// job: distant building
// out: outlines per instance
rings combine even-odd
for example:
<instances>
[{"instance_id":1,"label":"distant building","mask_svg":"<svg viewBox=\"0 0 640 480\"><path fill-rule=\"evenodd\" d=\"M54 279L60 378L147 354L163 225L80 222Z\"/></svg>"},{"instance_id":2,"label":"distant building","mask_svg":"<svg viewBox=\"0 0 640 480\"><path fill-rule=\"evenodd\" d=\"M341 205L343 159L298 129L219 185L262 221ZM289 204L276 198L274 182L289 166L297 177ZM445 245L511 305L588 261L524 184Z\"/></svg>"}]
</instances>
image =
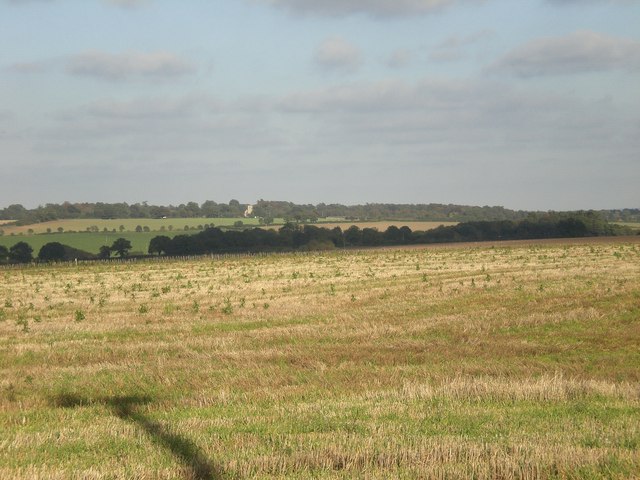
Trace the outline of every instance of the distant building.
<instances>
[{"instance_id":1,"label":"distant building","mask_svg":"<svg viewBox=\"0 0 640 480\"><path fill-rule=\"evenodd\" d=\"M253 205L248 205L244 213L244 216L245 218L250 217L253 215Z\"/></svg>"}]
</instances>

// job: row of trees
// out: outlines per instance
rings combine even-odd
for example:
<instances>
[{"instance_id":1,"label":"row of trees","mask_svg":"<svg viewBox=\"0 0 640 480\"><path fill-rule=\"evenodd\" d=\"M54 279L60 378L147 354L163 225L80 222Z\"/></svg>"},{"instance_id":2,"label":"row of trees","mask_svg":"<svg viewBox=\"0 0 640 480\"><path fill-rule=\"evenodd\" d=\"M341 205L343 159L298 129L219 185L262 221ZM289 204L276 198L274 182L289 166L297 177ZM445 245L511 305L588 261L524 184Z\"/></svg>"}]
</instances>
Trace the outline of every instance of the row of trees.
<instances>
[{"instance_id":1,"label":"row of trees","mask_svg":"<svg viewBox=\"0 0 640 480\"><path fill-rule=\"evenodd\" d=\"M217 218L228 218L243 217L247 204L241 204L236 200L231 200L228 204L206 201L200 205L194 201L186 204L164 206L150 205L146 202L130 204L124 203L75 203L65 202L61 204L50 203L32 209L28 209L18 203L0 210L0 220L16 220L19 224L24 225L62 219L83 219L88 218L97 219L134 218L196 218L200 217Z\"/></svg>"},{"instance_id":2,"label":"row of trees","mask_svg":"<svg viewBox=\"0 0 640 480\"><path fill-rule=\"evenodd\" d=\"M408 220L441 221L449 220L458 221L485 220L516 220L525 218L529 212L509 210L499 206L489 207L468 206L448 204L390 204L374 203L348 206L337 204L298 205L290 202L259 200L254 206L253 212L256 216L264 218L284 218L288 220L300 222L307 221L314 222L321 218L332 217L339 217L354 220Z\"/></svg>"},{"instance_id":3,"label":"row of trees","mask_svg":"<svg viewBox=\"0 0 640 480\"><path fill-rule=\"evenodd\" d=\"M533 212L511 210L498 206L471 206L448 204L389 204L375 203L349 206L338 204L296 204L291 202L259 200L254 206L252 214L264 220L267 225L275 218L283 218L287 221L298 222L314 222L325 217L337 217L355 220L379 220L472 221L523 220L529 217ZM96 219L127 218L233 218L242 217L247 208L247 204L242 204L235 199L227 203L217 203L213 201L206 201L200 205L194 201L185 204L164 206L150 205L146 202L132 204L122 203L71 203L55 204L51 203L32 209L27 209L21 205L16 204L0 210L0 220L14 220L23 225L61 219L90 218ZM623 209L621 210L604 210L599 212L606 220L615 221L640 222L640 209ZM537 215L546 215L542 211Z\"/></svg>"},{"instance_id":4,"label":"row of trees","mask_svg":"<svg viewBox=\"0 0 640 480\"><path fill-rule=\"evenodd\" d=\"M413 231L407 226L398 227L392 226L381 232L374 228L362 228L353 225L344 231L339 227L330 229L292 223L287 223L277 231L258 228L224 231L218 228L210 228L193 235L178 235L172 238L162 234L151 239L148 251L150 255L167 255L174 256L218 253L299 250L321 250L338 248L438 243L525 239L560 238L631 234L628 228L611 224L594 212L583 212L575 215L549 214L542 216L533 216L523 221L490 221L466 222L451 226L443 226L427 231ZM91 258L95 256L56 242L50 242L42 247L38 255L38 261L59 261ZM0 262L25 263L33 261L32 248L25 242L19 242L9 249L0 245ZM132 247L129 240L120 237L110 246L101 246L98 258L108 259L113 254L122 257L127 256Z\"/></svg>"},{"instance_id":5,"label":"row of trees","mask_svg":"<svg viewBox=\"0 0 640 480\"><path fill-rule=\"evenodd\" d=\"M132 247L130 241L123 238L119 238L113 242L112 246L101 246L98 256L92 254L57 242L50 242L42 246L36 258L33 257L33 248L27 243L23 241L18 242L10 248L0 245L0 264L13 263L30 263L36 260L40 262L48 262L71 261L75 259L80 259L85 260L98 258L105 259L110 258L112 254L122 257L127 256Z\"/></svg>"},{"instance_id":6,"label":"row of trees","mask_svg":"<svg viewBox=\"0 0 640 480\"><path fill-rule=\"evenodd\" d=\"M374 228L362 228L353 225L344 231L339 227L328 229L310 225L287 224L277 231L256 228L242 231L223 231L214 227L194 235L179 235L172 238L165 236L154 237L150 242L149 253L161 255L193 255L210 253L288 250L293 249L314 250L350 247L419 244L474 241L576 237L631 234L627 228L609 224L593 211L572 216L557 214L543 216L520 221L491 221L467 222L447 227L443 226L427 231L413 231L407 226L399 227L391 226L383 233Z\"/></svg>"}]
</instances>

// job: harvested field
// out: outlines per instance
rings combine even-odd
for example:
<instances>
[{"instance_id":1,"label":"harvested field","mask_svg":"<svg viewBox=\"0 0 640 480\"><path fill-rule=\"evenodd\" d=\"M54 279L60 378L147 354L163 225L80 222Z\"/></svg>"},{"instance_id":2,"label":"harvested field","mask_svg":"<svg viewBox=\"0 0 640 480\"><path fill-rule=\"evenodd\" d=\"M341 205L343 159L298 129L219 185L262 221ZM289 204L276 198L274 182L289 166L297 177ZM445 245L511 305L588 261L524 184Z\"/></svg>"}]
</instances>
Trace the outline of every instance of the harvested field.
<instances>
[{"instance_id":1,"label":"harvested field","mask_svg":"<svg viewBox=\"0 0 640 480\"><path fill-rule=\"evenodd\" d=\"M640 236L614 240L590 239L367 250L176 261L48 266L0 269L0 479L267 478L630 478L640 469Z\"/></svg>"},{"instance_id":2,"label":"harvested field","mask_svg":"<svg viewBox=\"0 0 640 480\"><path fill-rule=\"evenodd\" d=\"M374 228L380 231L385 231L390 226L398 226L396 227L408 226L413 231L425 231L433 229L439 226L446 226L457 225L459 222L432 222L410 221L388 221L366 222L359 222L341 222L319 223L313 225L324 228L332 229L339 226L343 231L354 225L361 229L368 228ZM279 228L279 226L274 226L274 228Z\"/></svg>"}]
</instances>

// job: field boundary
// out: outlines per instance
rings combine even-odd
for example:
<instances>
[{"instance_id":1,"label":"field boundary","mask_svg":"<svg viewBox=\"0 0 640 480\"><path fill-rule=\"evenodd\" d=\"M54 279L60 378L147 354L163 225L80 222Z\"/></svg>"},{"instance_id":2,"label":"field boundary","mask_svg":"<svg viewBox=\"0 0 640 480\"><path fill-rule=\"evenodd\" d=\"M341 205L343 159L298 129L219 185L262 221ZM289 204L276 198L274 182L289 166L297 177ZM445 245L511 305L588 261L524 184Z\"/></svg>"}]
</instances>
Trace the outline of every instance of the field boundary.
<instances>
[{"instance_id":1,"label":"field boundary","mask_svg":"<svg viewBox=\"0 0 640 480\"><path fill-rule=\"evenodd\" d=\"M67 267L81 265L106 264L149 263L165 263L207 260L221 260L239 258L263 257L292 255L297 256L306 256L329 253L340 254L348 254L369 251L380 251L434 249L494 248L533 246L552 246L565 245L569 246L603 244L617 244L640 243L640 234L630 236L610 236L563 238L535 239L473 242L456 242L421 244L337 248L333 250L316 250L306 251L298 250L247 252L235 252L195 255L169 256L134 256L122 258L75 260L60 262L33 262L26 264L14 264L0 265L1 270L10 270L43 267Z\"/></svg>"}]
</instances>

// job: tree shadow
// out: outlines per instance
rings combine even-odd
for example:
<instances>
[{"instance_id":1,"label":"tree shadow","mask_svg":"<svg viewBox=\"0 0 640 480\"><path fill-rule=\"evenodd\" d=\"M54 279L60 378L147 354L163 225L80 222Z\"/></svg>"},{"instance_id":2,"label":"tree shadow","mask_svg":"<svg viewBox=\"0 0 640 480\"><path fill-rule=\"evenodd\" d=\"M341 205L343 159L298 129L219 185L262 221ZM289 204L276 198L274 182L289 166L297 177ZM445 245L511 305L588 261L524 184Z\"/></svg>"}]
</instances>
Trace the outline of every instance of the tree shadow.
<instances>
[{"instance_id":1,"label":"tree shadow","mask_svg":"<svg viewBox=\"0 0 640 480\"><path fill-rule=\"evenodd\" d=\"M169 431L164 425L149 418L135 409L140 406L152 403L152 398L147 396L116 396L93 399L88 399L74 394L62 393L50 398L50 404L59 408L74 408L93 405L104 405L110 408L114 415L123 420L133 424L143 429L153 442L170 451L178 461L182 463L187 470L187 478L197 480L218 480L223 478L222 471L218 468L206 457L201 449L191 440Z\"/></svg>"}]
</instances>

